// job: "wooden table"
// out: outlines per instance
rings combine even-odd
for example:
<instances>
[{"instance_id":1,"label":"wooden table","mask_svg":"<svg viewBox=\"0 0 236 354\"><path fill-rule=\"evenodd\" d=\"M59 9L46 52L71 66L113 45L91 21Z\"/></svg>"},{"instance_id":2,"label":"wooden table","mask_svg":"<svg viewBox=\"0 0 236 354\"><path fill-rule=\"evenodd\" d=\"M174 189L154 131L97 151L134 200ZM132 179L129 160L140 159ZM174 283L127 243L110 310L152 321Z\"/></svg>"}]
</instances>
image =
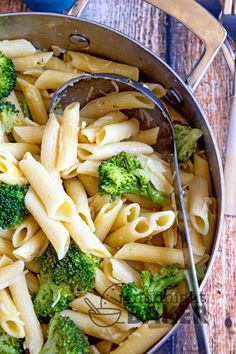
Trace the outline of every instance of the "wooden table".
<instances>
[{"instance_id":1,"label":"wooden table","mask_svg":"<svg viewBox=\"0 0 236 354\"><path fill-rule=\"evenodd\" d=\"M91 0L82 16L119 30L133 38L155 52L171 66L184 79L190 71L193 63L199 56L201 52L201 46L198 40L181 25L141 0ZM208 313L207 317L209 324L208 328L211 346L213 354L231 354L236 353L236 303L235 299L236 278L235 274L236 264L236 218L226 217L219 250L212 272L205 287L204 291ZM224 158L225 145L228 125L229 97L231 89L230 73L220 52L197 89L196 96L209 119L219 146L222 158ZM182 325L176 336L172 338L171 343L159 352L163 353L187 353L197 353L194 336L193 326L188 325ZM14 12L27 10L19 0L1 0L0 5L0 13Z\"/></svg>"}]
</instances>

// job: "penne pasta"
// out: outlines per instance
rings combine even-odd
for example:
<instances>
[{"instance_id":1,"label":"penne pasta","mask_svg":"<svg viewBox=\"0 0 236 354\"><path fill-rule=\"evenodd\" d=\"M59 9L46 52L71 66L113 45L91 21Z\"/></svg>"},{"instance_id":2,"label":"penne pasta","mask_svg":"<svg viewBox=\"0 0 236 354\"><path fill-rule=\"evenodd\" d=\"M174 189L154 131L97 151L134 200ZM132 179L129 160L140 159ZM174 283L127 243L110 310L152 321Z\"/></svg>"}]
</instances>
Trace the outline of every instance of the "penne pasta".
<instances>
[{"instance_id":1,"label":"penne pasta","mask_svg":"<svg viewBox=\"0 0 236 354\"><path fill-rule=\"evenodd\" d=\"M126 76L134 80L138 80L139 75L139 71L137 67L132 66L125 64L118 63L108 60L101 59L90 55L89 54L70 51L65 53L65 61L68 62L72 66L80 70L90 73L111 73Z\"/></svg>"},{"instance_id":2,"label":"penne pasta","mask_svg":"<svg viewBox=\"0 0 236 354\"><path fill-rule=\"evenodd\" d=\"M15 231L8 229L2 229L0 226L0 238L3 238L11 241L13 236L13 232Z\"/></svg>"},{"instance_id":3,"label":"penne pasta","mask_svg":"<svg viewBox=\"0 0 236 354\"><path fill-rule=\"evenodd\" d=\"M94 177L85 175L78 175L79 179L83 185L89 197L91 197L97 194L98 192L98 179Z\"/></svg>"},{"instance_id":4,"label":"penne pasta","mask_svg":"<svg viewBox=\"0 0 236 354\"><path fill-rule=\"evenodd\" d=\"M13 155L6 151L4 152L5 151L1 152L0 153L0 182L3 182L7 184L13 184L23 185L27 184L27 181L18 167L18 162L14 157Z\"/></svg>"},{"instance_id":5,"label":"penne pasta","mask_svg":"<svg viewBox=\"0 0 236 354\"><path fill-rule=\"evenodd\" d=\"M40 226L52 244L56 251L58 256L59 261L64 257L69 247L70 239L69 234L67 230L61 222L52 219L47 216L46 210L37 196L34 191L30 188L26 195L25 199L25 203L26 207L33 216Z\"/></svg>"},{"instance_id":6,"label":"penne pasta","mask_svg":"<svg viewBox=\"0 0 236 354\"><path fill-rule=\"evenodd\" d=\"M19 84L24 95L25 99L30 111L32 118L35 122L40 124L44 124L47 122L48 118L47 112L42 98L39 90L33 85L25 80L18 78L17 81Z\"/></svg>"},{"instance_id":7,"label":"penne pasta","mask_svg":"<svg viewBox=\"0 0 236 354\"><path fill-rule=\"evenodd\" d=\"M102 268L104 273L108 278L111 282L115 283L119 282L120 283L126 283L133 282L140 283L140 274L127 263L125 261L113 258L107 258L103 260L102 264Z\"/></svg>"},{"instance_id":8,"label":"penne pasta","mask_svg":"<svg viewBox=\"0 0 236 354\"><path fill-rule=\"evenodd\" d=\"M134 142L119 142L115 143L112 143L108 145L100 146L102 145L90 144L78 144L78 155L79 159L84 160L104 160L109 158L122 152L128 152L136 154L150 154L154 151L153 150L150 146L142 143Z\"/></svg>"},{"instance_id":9,"label":"penne pasta","mask_svg":"<svg viewBox=\"0 0 236 354\"><path fill-rule=\"evenodd\" d=\"M82 220L86 222L92 232L96 231L95 230L95 227L91 217L91 215L88 203L88 199L84 188L82 184L78 179L79 178L73 178L64 181L64 185L67 193L71 198L75 204L77 209L77 211Z\"/></svg>"},{"instance_id":10,"label":"penne pasta","mask_svg":"<svg viewBox=\"0 0 236 354\"><path fill-rule=\"evenodd\" d=\"M133 203L122 206L122 207L116 218L114 222L111 230L113 230L113 231L120 228L129 223L135 220L139 216L140 210L140 205L136 203Z\"/></svg>"},{"instance_id":11,"label":"penne pasta","mask_svg":"<svg viewBox=\"0 0 236 354\"><path fill-rule=\"evenodd\" d=\"M102 258L111 256L110 255L110 254L106 248L98 238L93 234L88 226L76 212L73 216L73 218L70 222L66 222L64 223L71 236L75 242L83 252L88 253L90 253L94 255Z\"/></svg>"},{"instance_id":12,"label":"penne pasta","mask_svg":"<svg viewBox=\"0 0 236 354\"><path fill-rule=\"evenodd\" d=\"M148 87L150 91L152 91L158 98L162 98L163 97L166 95L167 91L163 86L157 83L143 83L143 85Z\"/></svg>"},{"instance_id":13,"label":"penne pasta","mask_svg":"<svg viewBox=\"0 0 236 354\"><path fill-rule=\"evenodd\" d=\"M47 62L45 66L44 65L44 69L49 70L65 72L74 73L77 71L68 63L67 63L60 59L54 56L52 56Z\"/></svg>"},{"instance_id":14,"label":"penne pasta","mask_svg":"<svg viewBox=\"0 0 236 354\"><path fill-rule=\"evenodd\" d=\"M184 267L183 251L179 249L175 249L169 248L163 247L153 246L144 244L134 243L128 243L121 248L115 255L114 258L119 259L127 260L140 261L150 263L157 263L161 265L168 264L178 263L182 267Z\"/></svg>"},{"instance_id":15,"label":"penne pasta","mask_svg":"<svg viewBox=\"0 0 236 354\"><path fill-rule=\"evenodd\" d=\"M44 130L44 126L34 126L36 127L30 126L25 126L17 127L17 126L13 128L13 135L14 139L18 142L22 142L36 144L41 144L42 139Z\"/></svg>"},{"instance_id":16,"label":"penne pasta","mask_svg":"<svg viewBox=\"0 0 236 354\"><path fill-rule=\"evenodd\" d=\"M36 49L32 44L32 43L25 39L15 39L13 40L4 40L0 41L0 51L6 56L10 58L14 58L19 57L31 55L35 53L36 53Z\"/></svg>"},{"instance_id":17,"label":"penne pasta","mask_svg":"<svg viewBox=\"0 0 236 354\"><path fill-rule=\"evenodd\" d=\"M38 293L40 286L39 280L37 276L32 273L33 272L28 271L25 275L26 280L28 289L31 294L35 294Z\"/></svg>"},{"instance_id":18,"label":"penne pasta","mask_svg":"<svg viewBox=\"0 0 236 354\"><path fill-rule=\"evenodd\" d=\"M158 234L164 231L169 229L173 224L176 216L174 212L170 210L165 211L159 212L149 214L148 217L153 228L153 232L152 232L151 236L154 235Z\"/></svg>"},{"instance_id":19,"label":"penne pasta","mask_svg":"<svg viewBox=\"0 0 236 354\"><path fill-rule=\"evenodd\" d=\"M12 241L14 247L16 248L21 246L29 240L30 240L35 233L39 228L39 226L35 219L34 219L32 215L28 215L24 220L16 229L13 234Z\"/></svg>"},{"instance_id":20,"label":"penne pasta","mask_svg":"<svg viewBox=\"0 0 236 354\"><path fill-rule=\"evenodd\" d=\"M130 140L139 142L151 145L155 145L157 142L157 140L159 132L159 127L154 127L156 128L153 128L145 130L140 130L132 139L128 139Z\"/></svg>"},{"instance_id":21,"label":"penne pasta","mask_svg":"<svg viewBox=\"0 0 236 354\"><path fill-rule=\"evenodd\" d=\"M12 242L7 239L5 239L1 237L0 238L0 256L3 255L8 256L6 257L14 258L12 253L14 249L12 243Z\"/></svg>"},{"instance_id":22,"label":"penne pasta","mask_svg":"<svg viewBox=\"0 0 236 354\"><path fill-rule=\"evenodd\" d=\"M87 160L80 163L79 164L77 169L77 173L80 175L84 175L93 177L98 178L98 168L101 163L101 161L91 160Z\"/></svg>"},{"instance_id":23,"label":"penne pasta","mask_svg":"<svg viewBox=\"0 0 236 354\"><path fill-rule=\"evenodd\" d=\"M15 338L24 338L25 336L24 324L22 320L21 319L20 314L17 310L9 293L7 289L4 289L0 291L0 324L3 330L9 335Z\"/></svg>"},{"instance_id":24,"label":"penne pasta","mask_svg":"<svg viewBox=\"0 0 236 354\"><path fill-rule=\"evenodd\" d=\"M118 142L129 139L137 134L139 130L139 122L137 119L133 118L126 121L118 123L106 125L96 134L96 144L101 145L103 145Z\"/></svg>"},{"instance_id":25,"label":"penne pasta","mask_svg":"<svg viewBox=\"0 0 236 354\"><path fill-rule=\"evenodd\" d=\"M43 165L35 160L30 153L27 153L24 158L20 163L20 167L29 182L39 197L47 211L49 217L55 220L65 221L69 221L76 209L74 204L61 187L58 183L55 184L53 180Z\"/></svg>"},{"instance_id":26,"label":"penne pasta","mask_svg":"<svg viewBox=\"0 0 236 354\"><path fill-rule=\"evenodd\" d=\"M154 109L154 104L142 94L136 91L126 91L128 92L114 93L110 94L104 97L99 98L91 101L87 104L81 109L81 116L92 118L98 118L108 113L125 109L141 108Z\"/></svg>"},{"instance_id":27,"label":"penne pasta","mask_svg":"<svg viewBox=\"0 0 236 354\"><path fill-rule=\"evenodd\" d=\"M13 155L17 160L21 160L26 152L29 152L33 154L38 154L40 151L39 146L34 144L22 143L1 143L0 146L0 154L7 152Z\"/></svg>"},{"instance_id":28,"label":"penne pasta","mask_svg":"<svg viewBox=\"0 0 236 354\"><path fill-rule=\"evenodd\" d=\"M39 68L40 69L44 67L49 59L52 57L53 53L54 52L38 52L36 53L31 55L20 57L13 58L13 63L16 71L24 71L36 68L36 69Z\"/></svg>"},{"instance_id":29,"label":"penne pasta","mask_svg":"<svg viewBox=\"0 0 236 354\"><path fill-rule=\"evenodd\" d=\"M97 215L94 221L95 229L95 233L98 238L103 242L106 237L110 231L115 220L121 208L123 203L121 199L117 199L117 200L111 203L105 204L101 209Z\"/></svg>"},{"instance_id":30,"label":"penne pasta","mask_svg":"<svg viewBox=\"0 0 236 354\"><path fill-rule=\"evenodd\" d=\"M153 231L153 227L152 222L150 222L147 218L143 217L138 217L133 221L124 225L124 226L120 228L109 234L105 240L106 243L114 248L122 246L127 243L132 242L143 239L151 235Z\"/></svg>"},{"instance_id":31,"label":"penne pasta","mask_svg":"<svg viewBox=\"0 0 236 354\"><path fill-rule=\"evenodd\" d=\"M57 70L45 70L38 78L35 83L35 86L39 89L48 89L55 90L68 81L74 78L84 75L84 73L82 72L72 73L74 72L65 72Z\"/></svg>"},{"instance_id":32,"label":"penne pasta","mask_svg":"<svg viewBox=\"0 0 236 354\"><path fill-rule=\"evenodd\" d=\"M43 336L40 324L35 314L30 294L29 293L25 276L22 276L22 278L10 286L10 291L15 305L21 315L22 319L24 323L25 335L25 345L29 350L31 354L38 354L42 347L44 342L43 340Z\"/></svg>"},{"instance_id":33,"label":"penne pasta","mask_svg":"<svg viewBox=\"0 0 236 354\"><path fill-rule=\"evenodd\" d=\"M194 175L203 177L207 180L208 184L209 192L210 196L212 193L212 186L211 181L210 170L209 166L208 161L197 154L195 152L194 157L194 164L193 169Z\"/></svg>"},{"instance_id":34,"label":"penne pasta","mask_svg":"<svg viewBox=\"0 0 236 354\"><path fill-rule=\"evenodd\" d=\"M49 243L48 239L42 230L40 230L35 233L31 239L26 242L20 247L16 249L13 251L13 255L17 258L25 262L29 262L33 260L34 258L39 257L41 256L46 249Z\"/></svg>"},{"instance_id":35,"label":"penne pasta","mask_svg":"<svg viewBox=\"0 0 236 354\"><path fill-rule=\"evenodd\" d=\"M103 297L109 301L115 304L120 307L122 307L122 304L120 296L120 289L119 282L115 283L111 282L102 270L98 269L97 269L96 273L95 282L95 288L98 293Z\"/></svg>"},{"instance_id":36,"label":"penne pasta","mask_svg":"<svg viewBox=\"0 0 236 354\"><path fill-rule=\"evenodd\" d=\"M9 286L21 278L23 274L24 264L24 262L20 260L17 261L4 266L2 266L0 268L0 290L7 288Z\"/></svg>"},{"instance_id":37,"label":"penne pasta","mask_svg":"<svg viewBox=\"0 0 236 354\"><path fill-rule=\"evenodd\" d=\"M78 138L79 124L80 114L79 116L80 104L78 103L72 103L64 109L62 124L60 128L59 143L59 149L57 165L57 169L60 171L70 168L76 161L77 157L77 150Z\"/></svg>"}]
</instances>

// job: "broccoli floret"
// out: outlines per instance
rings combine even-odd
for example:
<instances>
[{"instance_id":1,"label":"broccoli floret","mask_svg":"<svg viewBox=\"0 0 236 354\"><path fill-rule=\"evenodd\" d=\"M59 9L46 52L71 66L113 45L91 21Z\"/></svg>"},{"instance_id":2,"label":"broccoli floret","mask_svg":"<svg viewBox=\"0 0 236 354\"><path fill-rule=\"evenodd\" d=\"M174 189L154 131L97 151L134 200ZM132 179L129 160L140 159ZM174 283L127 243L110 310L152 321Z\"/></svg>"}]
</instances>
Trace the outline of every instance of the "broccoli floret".
<instances>
[{"instance_id":1,"label":"broccoli floret","mask_svg":"<svg viewBox=\"0 0 236 354\"><path fill-rule=\"evenodd\" d=\"M96 271L100 261L99 258L92 255L83 253L74 242L72 242L66 255L62 260L58 260L56 252L51 244L48 247L41 257L39 257L40 273L40 289L34 301L34 308L39 318L47 320L52 317L55 313L67 308L69 303L75 298L74 294L78 291L85 291L83 292L91 291L94 287Z\"/></svg>"},{"instance_id":2,"label":"broccoli floret","mask_svg":"<svg viewBox=\"0 0 236 354\"><path fill-rule=\"evenodd\" d=\"M188 161L197 148L197 143L198 139L202 136L202 131L199 129L193 128L186 126L175 124L174 127L176 139L178 158L179 162L184 162Z\"/></svg>"},{"instance_id":3,"label":"broccoli floret","mask_svg":"<svg viewBox=\"0 0 236 354\"><path fill-rule=\"evenodd\" d=\"M0 227L3 229L8 228L13 229L20 224L28 212L25 206L24 199L25 201L25 196L28 190L28 186L24 185L25 186L17 185L13 185L2 183L0 186Z\"/></svg>"},{"instance_id":4,"label":"broccoli floret","mask_svg":"<svg viewBox=\"0 0 236 354\"><path fill-rule=\"evenodd\" d=\"M114 156L107 160L101 163L98 170L99 174L99 193L102 195L106 194L110 194L112 201L122 194L127 193L131 193L140 196L145 197L162 206L169 200L169 196L162 192L155 189L150 180L148 175L142 168L140 162L134 154L123 152L118 155Z\"/></svg>"},{"instance_id":5,"label":"broccoli floret","mask_svg":"<svg viewBox=\"0 0 236 354\"><path fill-rule=\"evenodd\" d=\"M44 346L40 352L40 354L91 354L90 344L87 338L81 331L74 323L70 318L66 317L62 317L61 315L57 314L50 320L48 335L48 339Z\"/></svg>"},{"instance_id":6,"label":"broccoli floret","mask_svg":"<svg viewBox=\"0 0 236 354\"><path fill-rule=\"evenodd\" d=\"M0 53L0 99L9 95L15 86L16 84L16 75L13 62L10 58L7 58L1 51Z\"/></svg>"},{"instance_id":7,"label":"broccoli floret","mask_svg":"<svg viewBox=\"0 0 236 354\"><path fill-rule=\"evenodd\" d=\"M23 341L20 339L19 339L12 337L9 335L0 327L0 353L3 354L22 354L24 353L23 346Z\"/></svg>"},{"instance_id":8,"label":"broccoli floret","mask_svg":"<svg viewBox=\"0 0 236 354\"><path fill-rule=\"evenodd\" d=\"M165 290L166 292L167 288L173 286L177 284L181 281L185 279L184 270L179 270L176 264L169 266L163 266L160 272L153 275L148 271L143 271L141 274L141 278L142 282L140 286L133 282L127 284L123 284L121 290L121 297L123 302L125 306L131 314L135 316L142 321L158 319L163 316Z\"/></svg>"},{"instance_id":9,"label":"broccoli floret","mask_svg":"<svg viewBox=\"0 0 236 354\"><path fill-rule=\"evenodd\" d=\"M16 109L15 105L9 102L0 102L0 122L2 123L3 131L8 134L8 133L12 132L13 127L16 126L22 125L22 121L19 119L18 118L19 111Z\"/></svg>"}]
</instances>

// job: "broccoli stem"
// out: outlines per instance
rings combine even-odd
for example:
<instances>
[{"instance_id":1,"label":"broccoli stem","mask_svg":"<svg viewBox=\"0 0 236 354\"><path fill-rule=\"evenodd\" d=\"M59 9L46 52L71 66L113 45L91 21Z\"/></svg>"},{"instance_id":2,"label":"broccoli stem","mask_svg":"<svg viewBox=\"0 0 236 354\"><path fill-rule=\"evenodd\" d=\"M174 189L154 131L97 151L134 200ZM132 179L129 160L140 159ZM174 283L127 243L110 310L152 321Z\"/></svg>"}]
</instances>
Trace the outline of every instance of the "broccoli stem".
<instances>
[{"instance_id":1,"label":"broccoli stem","mask_svg":"<svg viewBox=\"0 0 236 354\"><path fill-rule=\"evenodd\" d=\"M149 183L147 189L148 190L142 190L138 188L134 188L134 187L126 191L126 193L134 194L138 196L144 197L152 200L155 204L160 204L158 205L164 206L169 199L169 196L165 193L155 189L151 184L152 183Z\"/></svg>"}]
</instances>

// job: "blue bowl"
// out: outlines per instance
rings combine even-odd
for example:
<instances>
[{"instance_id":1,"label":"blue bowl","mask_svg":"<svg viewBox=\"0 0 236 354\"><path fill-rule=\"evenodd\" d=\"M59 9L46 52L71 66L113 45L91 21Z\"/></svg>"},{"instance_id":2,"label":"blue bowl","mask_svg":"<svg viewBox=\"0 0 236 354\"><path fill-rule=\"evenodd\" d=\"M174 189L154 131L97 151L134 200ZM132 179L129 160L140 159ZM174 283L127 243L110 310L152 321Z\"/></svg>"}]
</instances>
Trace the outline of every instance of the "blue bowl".
<instances>
[{"instance_id":1,"label":"blue bowl","mask_svg":"<svg viewBox=\"0 0 236 354\"><path fill-rule=\"evenodd\" d=\"M61 13L65 11L67 11L72 7L75 2L75 0L23 0L23 1L30 10L38 12L48 12Z\"/></svg>"}]
</instances>

